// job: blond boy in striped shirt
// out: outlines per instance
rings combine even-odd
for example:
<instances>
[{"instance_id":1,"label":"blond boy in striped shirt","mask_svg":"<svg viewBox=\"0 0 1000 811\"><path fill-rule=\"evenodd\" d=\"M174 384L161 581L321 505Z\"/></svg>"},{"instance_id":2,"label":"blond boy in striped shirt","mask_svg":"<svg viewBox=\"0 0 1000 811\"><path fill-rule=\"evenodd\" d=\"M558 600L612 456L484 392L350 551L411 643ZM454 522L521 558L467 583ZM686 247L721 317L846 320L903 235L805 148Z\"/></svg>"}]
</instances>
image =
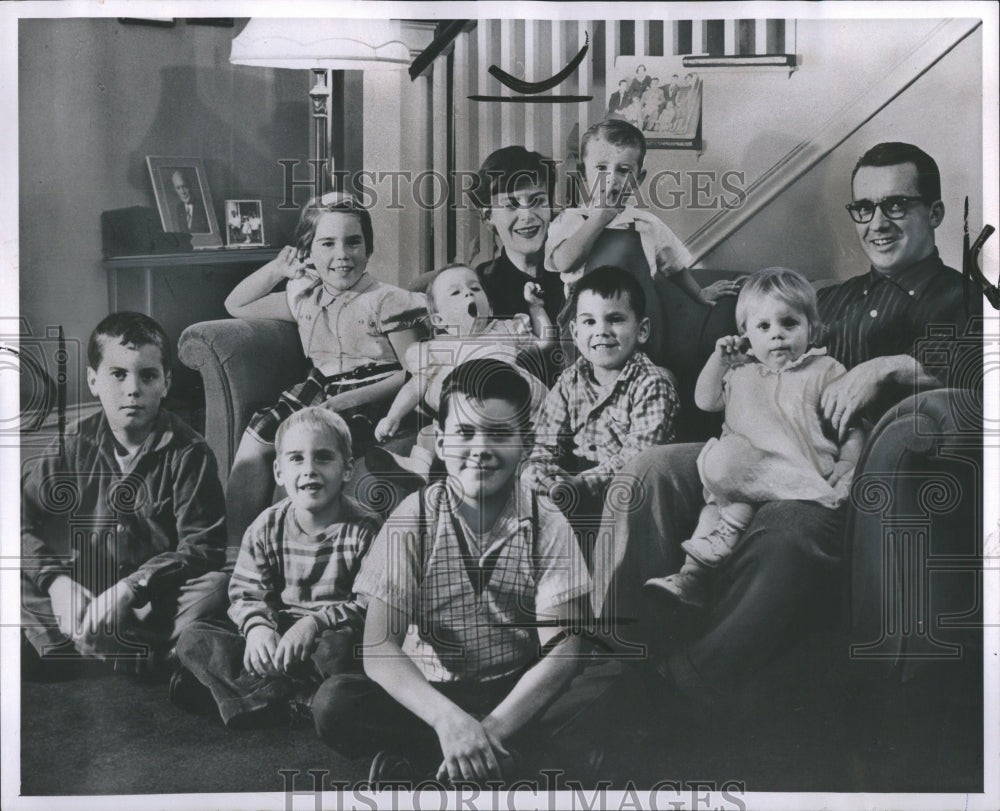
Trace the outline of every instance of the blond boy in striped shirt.
<instances>
[{"instance_id":1,"label":"blond boy in striped shirt","mask_svg":"<svg viewBox=\"0 0 1000 811\"><path fill-rule=\"evenodd\" d=\"M352 586L362 558L379 527L380 519L342 492L354 472L349 427L336 413L315 406L295 412L279 426L276 436L275 481L287 491L288 497L264 511L246 531L229 587L229 621L205 621L192 626L178 642L178 653L184 667L171 681L171 700L188 711L218 711L227 727L244 728L279 725L311 717L307 710L317 687L331 674L355 667L353 653L364 623L364 607L356 598Z\"/></svg>"}]
</instances>

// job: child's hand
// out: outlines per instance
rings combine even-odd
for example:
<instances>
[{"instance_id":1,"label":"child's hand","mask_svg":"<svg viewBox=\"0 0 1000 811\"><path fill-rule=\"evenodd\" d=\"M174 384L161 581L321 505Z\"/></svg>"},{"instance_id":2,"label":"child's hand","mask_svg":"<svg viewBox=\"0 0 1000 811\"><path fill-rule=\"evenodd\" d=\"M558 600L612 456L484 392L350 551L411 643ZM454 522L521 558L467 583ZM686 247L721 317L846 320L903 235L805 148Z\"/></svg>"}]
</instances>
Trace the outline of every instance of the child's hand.
<instances>
[{"instance_id":1,"label":"child's hand","mask_svg":"<svg viewBox=\"0 0 1000 811\"><path fill-rule=\"evenodd\" d=\"M126 580L122 580L92 599L83 617L77 640L84 647L96 648L99 638L103 636L111 637L116 636L116 629L120 629L128 610L135 601L135 593Z\"/></svg>"},{"instance_id":2,"label":"child's hand","mask_svg":"<svg viewBox=\"0 0 1000 811\"><path fill-rule=\"evenodd\" d=\"M523 294L524 299L529 306L543 306L544 302L542 295L543 292L541 286L535 282L527 282L524 287Z\"/></svg>"},{"instance_id":3,"label":"child's hand","mask_svg":"<svg viewBox=\"0 0 1000 811\"><path fill-rule=\"evenodd\" d=\"M60 575L53 580L49 588L49 596L58 625L60 631L68 637L75 637L85 615L89 604L95 598L91 591L66 575Z\"/></svg>"},{"instance_id":4,"label":"child's hand","mask_svg":"<svg viewBox=\"0 0 1000 811\"><path fill-rule=\"evenodd\" d=\"M282 276L290 280L298 278L306 274L308 270L307 264L299 258L297 250L291 246L285 246L278 254L266 267L268 267Z\"/></svg>"},{"instance_id":5,"label":"child's hand","mask_svg":"<svg viewBox=\"0 0 1000 811\"><path fill-rule=\"evenodd\" d=\"M379 421L374 430L375 441L382 442L391 437L396 433L399 427L399 420L390 416L386 416Z\"/></svg>"},{"instance_id":6,"label":"child's hand","mask_svg":"<svg viewBox=\"0 0 1000 811\"><path fill-rule=\"evenodd\" d=\"M835 463L832 471L828 478L828 482L832 487L836 487L841 480L844 480L844 484L848 486L853 478L853 473L855 466L854 461L839 461Z\"/></svg>"},{"instance_id":7,"label":"child's hand","mask_svg":"<svg viewBox=\"0 0 1000 811\"><path fill-rule=\"evenodd\" d=\"M243 664L245 670L260 677L275 676L280 674L275 664L275 652L281 638L275 630L265 625L256 625L247 633Z\"/></svg>"},{"instance_id":8,"label":"child's hand","mask_svg":"<svg viewBox=\"0 0 1000 811\"><path fill-rule=\"evenodd\" d=\"M733 368L740 366L750 361L751 357L749 353L749 340L742 336L730 335L719 339L716 344L715 355L726 366Z\"/></svg>"},{"instance_id":9,"label":"child's hand","mask_svg":"<svg viewBox=\"0 0 1000 811\"><path fill-rule=\"evenodd\" d=\"M305 661L312 652L318 631L318 626L313 618L308 616L300 619L290 627L281 638L276 648L274 656L274 663L279 671L287 673L290 666L298 662Z\"/></svg>"}]
</instances>

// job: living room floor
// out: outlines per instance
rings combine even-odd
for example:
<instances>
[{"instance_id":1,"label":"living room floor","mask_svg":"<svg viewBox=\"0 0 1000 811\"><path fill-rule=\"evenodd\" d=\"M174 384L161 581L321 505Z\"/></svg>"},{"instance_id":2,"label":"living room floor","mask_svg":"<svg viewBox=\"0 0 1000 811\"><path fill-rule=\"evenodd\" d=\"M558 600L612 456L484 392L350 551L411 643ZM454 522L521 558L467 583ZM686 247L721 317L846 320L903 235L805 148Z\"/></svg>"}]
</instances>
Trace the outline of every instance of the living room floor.
<instances>
[{"instance_id":1,"label":"living room floor","mask_svg":"<svg viewBox=\"0 0 1000 811\"><path fill-rule=\"evenodd\" d=\"M756 678L751 703L738 719L708 722L664 723L625 756L635 787L648 789L660 780L709 780L741 783L746 791L848 792L979 792L983 785L982 716L981 692L948 690L932 684L859 691L855 682L837 676L830 653L839 645L817 634ZM296 789L311 789L310 769L323 771L326 788L333 779L351 785L366 780L369 760L345 760L324 745L309 728L229 731L221 723L185 713L168 702L166 685L111 673L47 684L23 681L21 699L21 795L282 792L291 772L298 773Z\"/></svg>"}]
</instances>

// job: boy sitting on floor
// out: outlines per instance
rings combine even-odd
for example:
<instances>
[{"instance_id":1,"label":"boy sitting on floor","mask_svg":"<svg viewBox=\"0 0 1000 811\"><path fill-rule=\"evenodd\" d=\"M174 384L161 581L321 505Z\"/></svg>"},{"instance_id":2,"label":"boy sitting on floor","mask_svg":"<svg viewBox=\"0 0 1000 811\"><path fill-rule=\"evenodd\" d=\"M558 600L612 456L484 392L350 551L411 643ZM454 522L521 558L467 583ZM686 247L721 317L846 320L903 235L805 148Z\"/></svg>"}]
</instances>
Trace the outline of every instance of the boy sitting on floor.
<instances>
[{"instance_id":1,"label":"boy sitting on floor","mask_svg":"<svg viewBox=\"0 0 1000 811\"><path fill-rule=\"evenodd\" d=\"M170 696L174 704L193 712L219 713L229 728L248 728L284 724L307 712L317 686L338 669L350 666L364 620L363 606L355 599L353 583L362 558L378 528L378 518L341 492L353 473L350 429L340 416L321 407L307 407L284 419L275 435L274 480L286 489L289 497L264 511L246 531L229 588L231 620L198 622L187 629L177 645L183 668L172 678Z\"/></svg>"},{"instance_id":2,"label":"boy sitting on floor","mask_svg":"<svg viewBox=\"0 0 1000 811\"><path fill-rule=\"evenodd\" d=\"M21 646L28 666L49 669L57 659L111 658L139 672L158 669L183 628L196 619L225 611L227 576L219 571L225 560L226 535L224 501L213 454L204 440L179 419L160 407L170 385L171 353L169 339L156 321L139 313L119 312L102 319L89 338L87 380L91 393L100 400L101 412L81 421L66 437L65 446L26 463L22 483L22 623L29 646Z\"/></svg>"},{"instance_id":3,"label":"boy sitting on floor","mask_svg":"<svg viewBox=\"0 0 1000 811\"><path fill-rule=\"evenodd\" d=\"M482 782L513 777L511 753L529 740L543 745L585 739L568 731L569 719L594 717L582 709L603 699L570 683L581 661L582 639L564 632L589 619L589 577L567 521L544 496L534 496L518 485L518 467L529 441L530 393L526 380L509 365L489 358L461 363L444 381L435 448L447 467L447 478L410 495L391 515L375 541L354 587L368 599L363 674L343 674L328 680L317 694L316 729L330 745L353 757L388 747L372 763L371 780L436 778ZM600 668L587 668L579 678L592 685Z\"/></svg>"},{"instance_id":4,"label":"boy sitting on floor","mask_svg":"<svg viewBox=\"0 0 1000 811\"><path fill-rule=\"evenodd\" d=\"M641 349L650 333L643 292L634 276L616 267L607 266L595 269L576 283L571 303L574 315L569 327L581 357L561 375L547 397L536 425L536 442L523 475L530 489L552 495L571 519L601 516L606 488L619 469L645 448L673 441L678 399L671 373L653 364ZM589 563L590 541L580 538ZM567 499L561 498L558 487L568 488Z\"/></svg>"}]
</instances>

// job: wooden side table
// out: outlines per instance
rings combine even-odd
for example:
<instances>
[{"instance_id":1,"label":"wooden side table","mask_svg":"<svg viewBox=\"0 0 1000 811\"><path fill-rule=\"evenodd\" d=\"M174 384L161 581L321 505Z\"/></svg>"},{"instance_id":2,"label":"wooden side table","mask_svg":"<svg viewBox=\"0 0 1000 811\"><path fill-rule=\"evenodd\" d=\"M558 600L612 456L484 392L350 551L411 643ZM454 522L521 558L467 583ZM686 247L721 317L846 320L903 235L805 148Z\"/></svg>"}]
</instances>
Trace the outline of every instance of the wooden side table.
<instances>
[{"instance_id":1,"label":"wooden side table","mask_svg":"<svg viewBox=\"0 0 1000 811\"><path fill-rule=\"evenodd\" d=\"M133 255L107 258L103 263L107 274L109 311L130 310L143 313L155 319L166 331L175 352L180 335L187 326L202 321L228 317L223 302L238 282L251 272L275 258L279 247L238 249L211 249L163 254ZM204 393L199 375L174 360L173 381L166 405L179 413L199 430L203 429Z\"/></svg>"}]
</instances>

